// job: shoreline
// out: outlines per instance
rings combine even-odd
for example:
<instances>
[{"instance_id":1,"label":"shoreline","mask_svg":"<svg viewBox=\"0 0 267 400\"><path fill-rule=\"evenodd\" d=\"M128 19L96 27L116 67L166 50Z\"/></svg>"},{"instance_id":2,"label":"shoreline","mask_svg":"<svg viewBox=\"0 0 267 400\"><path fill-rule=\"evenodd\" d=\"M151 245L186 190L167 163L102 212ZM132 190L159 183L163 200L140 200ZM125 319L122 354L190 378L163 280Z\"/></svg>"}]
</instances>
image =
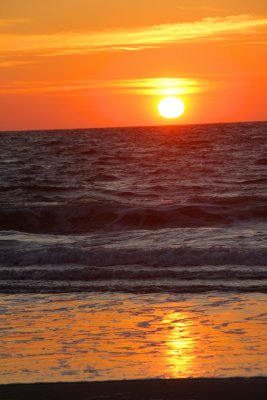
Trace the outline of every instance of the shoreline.
<instances>
[{"instance_id":1,"label":"shoreline","mask_svg":"<svg viewBox=\"0 0 267 400\"><path fill-rule=\"evenodd\" d=\"M37 399L39 400L52 399L99 400L109 399L112 400L126 400L157 399L168 400L172 399L181 400L207 400L212 399L221 400L225 399L230 400L248 400L253 399L262 400L266 398L267 388L267 377L253 377L249 378L196 378L174 379L156 379L134 380L108 381L84 382L72 382L17 384L0 384L0 400L29 400Z\"/></svg>"}]
</instances>

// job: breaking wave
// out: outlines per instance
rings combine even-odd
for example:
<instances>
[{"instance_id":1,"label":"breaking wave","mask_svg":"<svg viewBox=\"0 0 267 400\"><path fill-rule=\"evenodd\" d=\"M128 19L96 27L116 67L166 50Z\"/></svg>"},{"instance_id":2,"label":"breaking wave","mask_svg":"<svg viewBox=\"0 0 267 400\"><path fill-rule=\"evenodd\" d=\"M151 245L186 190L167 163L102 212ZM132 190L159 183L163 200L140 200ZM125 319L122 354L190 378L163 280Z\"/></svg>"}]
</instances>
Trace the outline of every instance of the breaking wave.
<instances>
[{"instance_id":1,"label":"breaking wave","mask_svg":"<svg viewBox=\"0 0 267 400\"><path fill-rule=\"evenodd\" d=\"M63 265L42 265L44 266L12 267L5 267L0 269L0 280L31 280L38 281L42 280L57 281L80 281L115 280L142 280L142 281L154 279L174 279L195 281L200 280L232 280L236 279L241 280L260 280L267 279L267 271L265 267L259 266L248 267L226 266L219 266L185 267L181 267L151 268L138 265L133 265L110 267L111 266L99 268L81 265L73 265L69 266Z\"/></svg>"},{"instance_id":2,"label":"breaking wave","mask_svg":"<svg viewBox=\"0 0 267 400\"><path fill-rule=\"evenodd\" d=\"M8 207L2 206L0 210L0 229L21 231L35 233L60 233L65 234L89 232L98 229L130 229L158 229L163 228L212 226L256 219L265 220L267 216L267 199L263 197L220 198L202 199L196 203L180 204L169 204L150 206L136 206L109 201L92 201L88 203L49 205L39 205L16 207Z\"/></svg>"},{"instance_id":3,"label":"breaking wave","mask_svg":"<svg viewBox=\"0 0 267 400\"><path fill-rule=\"evenodd\" d=\"M23 247L15 249L11 248L0 253L0 263L3 265L24 266L35 265L75 264L99 267L136 265L155 267L186 266L201 266L207 265L218 266L223 265L266 266L267 262L267 248L259 247L256 249L248 247L225 247L216 246L209 248L199 248L187 246L180 246L176 248L126 248L122 249L118 247L112 248L99 247L87 249L77 245L71 246L52 245L28 250Z\"/></svg>"}]
</instances>

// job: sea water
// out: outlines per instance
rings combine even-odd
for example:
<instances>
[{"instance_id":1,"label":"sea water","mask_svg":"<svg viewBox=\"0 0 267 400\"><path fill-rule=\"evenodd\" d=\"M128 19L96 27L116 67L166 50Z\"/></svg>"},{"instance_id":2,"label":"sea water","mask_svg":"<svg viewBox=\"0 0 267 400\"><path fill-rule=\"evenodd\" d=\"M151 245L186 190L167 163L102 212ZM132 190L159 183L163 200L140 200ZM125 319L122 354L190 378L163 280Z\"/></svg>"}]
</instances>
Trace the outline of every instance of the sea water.
<instances>
[{"instance_id":1,"label":"sea water","mask_svg":"<svg viewBox=\"0 0 267 400\"><path fill-rule=\"evenodd\" d=\"M68 381L167 377L172 378L195 376L244 376L267 375L267 347L265 339L267 332L267 251L266 244L267 122L231 124L22 132L0 132L0 382Z\"/></svg>"}]
</instances>

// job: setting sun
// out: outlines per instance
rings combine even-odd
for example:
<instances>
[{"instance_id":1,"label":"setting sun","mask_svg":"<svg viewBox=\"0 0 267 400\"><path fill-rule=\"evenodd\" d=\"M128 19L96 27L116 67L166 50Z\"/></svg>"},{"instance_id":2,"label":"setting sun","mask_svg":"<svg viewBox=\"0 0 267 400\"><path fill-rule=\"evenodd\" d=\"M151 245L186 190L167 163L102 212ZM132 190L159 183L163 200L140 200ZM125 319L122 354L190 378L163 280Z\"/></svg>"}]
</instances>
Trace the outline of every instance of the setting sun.
<instances>
[{"instance_id":1,"label":"setting sun","mask_svg":"<svg viewBox=\"0 0 267 400\"><path fill-rule=\"evenodd\" d=\"M158 111L161 116L168 119L172 119L176 118L180 116L184 113L184 103L179 98L171 96L172 97L167 97L161 100L158 104Z\"/></svg>"}]
</instances>

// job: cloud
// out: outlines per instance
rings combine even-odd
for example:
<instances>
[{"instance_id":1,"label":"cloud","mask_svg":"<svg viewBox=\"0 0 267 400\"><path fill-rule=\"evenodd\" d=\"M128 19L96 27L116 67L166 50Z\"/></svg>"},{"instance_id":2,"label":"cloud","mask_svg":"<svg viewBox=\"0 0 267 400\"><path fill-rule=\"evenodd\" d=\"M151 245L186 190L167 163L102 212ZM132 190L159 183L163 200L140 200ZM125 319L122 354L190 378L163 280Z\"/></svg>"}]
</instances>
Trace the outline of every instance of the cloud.
<instances>
[{"instance_id":1,"label":"cloud","mask_svg":"<svg viewBox=\"0 0 267 400\"><path fill-rule=\"evenodd\" d=\"M15 25L27 23L31 20L27 18L18 18L16 19L0 19L0 28L13 26Z\"/></svg>"},{"instance_id":2,"label":"cloud","mask_svg":"<svg viewBox=\"0 0 267 400\"><path fill-rule=\"evenodd\" d=\"M72 32L46 35L40 34L23 34L19 35L5 34L0 35L0 53L7 55L16 53L38 55L59 55L82 54L99 51L135 51L153 47L162 47L163 45L200 40L207 40L222 39L226 37L230 37L235 40L241 36L248 34L254 34L261 33L263 28L267 28L267 18L248 15L238 15L225 17L207 18L194 22L169 24L146 27L136 29L83 33Z\"/></svg>"},{"instance_id":3,"label":"cloud","mask_svg":"<svg viewBox=\"0 0 267 400\"><path fill-rule=\"evenodd\" d=\"M19 66L28 64L32 64L34 62L32 61L17 61L10 60L6 61L0 61L0 68L7 68Z\"/></svg>"},{"instance_id":4,"label":"cloud","mask_svg":"<svg viewBox=\"0 0 267 400\"><path fill-rule=\"evenodd\" d=\"M8 84L2 85L0 92L2 94L62 94L66 95L67 93L74 94L96 94L104 94L123 93L145 95L181 95L202 92L208 90L211 85L209 81L197 78L181 78L160 77L156 78L131 79L115 80L109 80L69 81L56 81L52 82L38 81L13 82Z\"/></svg>"}]
</instances>

